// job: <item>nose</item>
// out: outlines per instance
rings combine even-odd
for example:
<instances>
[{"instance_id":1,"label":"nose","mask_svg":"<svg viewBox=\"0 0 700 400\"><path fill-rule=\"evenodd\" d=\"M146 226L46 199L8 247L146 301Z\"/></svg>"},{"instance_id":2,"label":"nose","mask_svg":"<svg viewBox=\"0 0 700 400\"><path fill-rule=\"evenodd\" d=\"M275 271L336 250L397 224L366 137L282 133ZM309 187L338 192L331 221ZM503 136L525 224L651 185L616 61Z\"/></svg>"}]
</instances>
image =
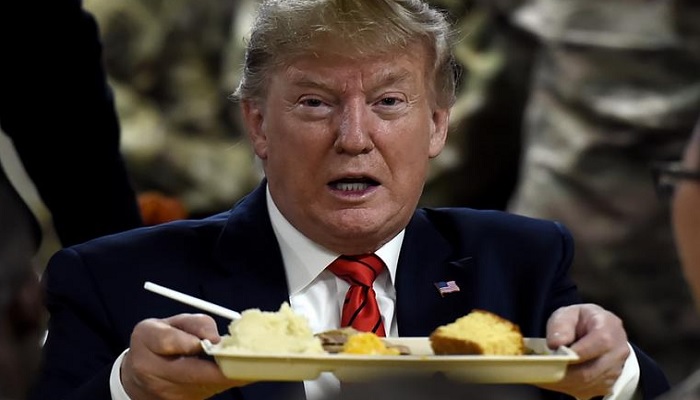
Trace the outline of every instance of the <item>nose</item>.
<instances>
[{"instance_id":1,"label":"nose","mask_svg":"<svg viewBox=\"0 0 700 400\"><path fill-rule=\"evenodd\" d=\"M373 116L369 107L363 100L359 99L347 103L342 107L338 125L336 140L334 146L338 153L346 153L354 155L366 153L370 152L374 147L371 132L372 118Z\"/></svg>"}]
</instances>

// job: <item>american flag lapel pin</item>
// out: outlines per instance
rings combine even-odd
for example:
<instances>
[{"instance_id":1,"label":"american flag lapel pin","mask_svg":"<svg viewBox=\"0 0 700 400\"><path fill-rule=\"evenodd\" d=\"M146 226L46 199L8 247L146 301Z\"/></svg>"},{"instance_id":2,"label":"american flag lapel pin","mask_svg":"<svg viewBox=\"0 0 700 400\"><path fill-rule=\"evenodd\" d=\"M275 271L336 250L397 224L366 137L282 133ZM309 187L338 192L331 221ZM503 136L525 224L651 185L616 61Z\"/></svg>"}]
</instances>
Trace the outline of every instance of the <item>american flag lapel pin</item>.
<instances>
[{"instance_id":1,"label":"american flag lapel pin","mask_svg":"<svg viewBox=\"0 0 700 400\"><path fill-rule=\"evenodd\" d=\"M441 296L444 298L445 294L461 291L459 287L454 280L450 280L452 281L443 281L435 282L434 284Z\"/></svg>"}]
</instances>

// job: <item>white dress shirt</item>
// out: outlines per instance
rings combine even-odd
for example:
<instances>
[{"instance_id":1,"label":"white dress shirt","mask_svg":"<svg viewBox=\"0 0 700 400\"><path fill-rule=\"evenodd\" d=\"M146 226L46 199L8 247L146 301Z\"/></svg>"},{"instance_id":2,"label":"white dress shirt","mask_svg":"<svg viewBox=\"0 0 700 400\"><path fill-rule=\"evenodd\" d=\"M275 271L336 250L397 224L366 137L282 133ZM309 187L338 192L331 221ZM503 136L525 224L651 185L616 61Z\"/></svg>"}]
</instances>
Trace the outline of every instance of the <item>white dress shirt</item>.
<instances>
[{"instance_id":1,"label":"white dress shirt","mask_svg":"<svg viewBox=\"0 0 700 400\"><path fill-rule=\"evenodd\" d=\"M268 188L267 197L267 204L274 232L279 243L287 277L287 281L290 292L290 304L293 310L307 318L314 333L339 328L343 301L350 285L325 268L340 255L323 248L307 238L292 226L282 215L272 200ZM376 279L373 285L388 337L398 336L398 326L395 315L396 294L394 284L399 254L405 231L401 231L397 236L374 253L380 257L387 267ZM612 394L606 396L605 400L631 400L637 386L639 377L639 367L633 351L625 363L622 375L614 386ZM307 400L318 400L330 398L338 392L340 384L332 373L322 373L318 379L304 382ZM121 384L119 373L122 359L128 348L118 357L113 366L110 378L110 387L113 400L130 400Z\"/></svg>"}]
</instances>

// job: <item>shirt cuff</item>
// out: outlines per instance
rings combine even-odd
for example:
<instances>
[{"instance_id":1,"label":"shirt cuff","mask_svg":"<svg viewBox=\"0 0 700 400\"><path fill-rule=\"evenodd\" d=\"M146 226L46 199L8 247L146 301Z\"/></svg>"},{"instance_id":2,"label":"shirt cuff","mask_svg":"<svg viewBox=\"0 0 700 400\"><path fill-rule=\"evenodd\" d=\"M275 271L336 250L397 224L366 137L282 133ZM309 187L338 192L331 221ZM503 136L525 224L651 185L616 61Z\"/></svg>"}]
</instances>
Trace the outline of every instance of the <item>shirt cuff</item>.
<instances>
[{"instance_id":1,"label":"shirt cuff","mask_svg":"<svg viewBox=\"0 0 700 400\"><path fill-rule=\"evenodd\" d=\"M613 385L611 393L603 398L605 400L632 400L637 390L640 376L640 370L635 352L629 343L630 354L625 362L621 375Z\"/></svg>"},{"instance_id":2,"label":"shirt cuff","mask_svg":"<svg viewBox=\"0 0 700 400\"><path fill-rule=\"evenodd\" d=\"M111 400L130 400L121 382L120 375L120 370L124 356L128 352L129 348L125 349L115 361L112 367L110 375L110 379L109 383L111 395Z\"/></svg>"}]
</instances>

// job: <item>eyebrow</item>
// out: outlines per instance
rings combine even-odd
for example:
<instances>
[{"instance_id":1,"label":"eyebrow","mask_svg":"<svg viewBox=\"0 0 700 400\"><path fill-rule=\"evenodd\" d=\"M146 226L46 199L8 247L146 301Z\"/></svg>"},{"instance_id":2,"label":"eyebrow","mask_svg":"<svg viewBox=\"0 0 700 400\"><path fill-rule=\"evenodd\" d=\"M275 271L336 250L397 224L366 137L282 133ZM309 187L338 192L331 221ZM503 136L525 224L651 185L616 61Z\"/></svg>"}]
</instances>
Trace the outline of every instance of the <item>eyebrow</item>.
<instances>
[{"instance_id":1,"label":"eyebrow","mask_svg":"<svg viewBox=\"0 0 700 400\"><path fill-rule=\"evenodd\" d=\"M326 79L322 75L312 74L305 71L295 69L288 73L290 80L295 86L320 89L333 92L334 88L331 81ZM377 74L373 75L369 83L369 87L373 89L411 80L411 72L403 68L398 70L384 71Z\"/></svg>"}]
</instances>

